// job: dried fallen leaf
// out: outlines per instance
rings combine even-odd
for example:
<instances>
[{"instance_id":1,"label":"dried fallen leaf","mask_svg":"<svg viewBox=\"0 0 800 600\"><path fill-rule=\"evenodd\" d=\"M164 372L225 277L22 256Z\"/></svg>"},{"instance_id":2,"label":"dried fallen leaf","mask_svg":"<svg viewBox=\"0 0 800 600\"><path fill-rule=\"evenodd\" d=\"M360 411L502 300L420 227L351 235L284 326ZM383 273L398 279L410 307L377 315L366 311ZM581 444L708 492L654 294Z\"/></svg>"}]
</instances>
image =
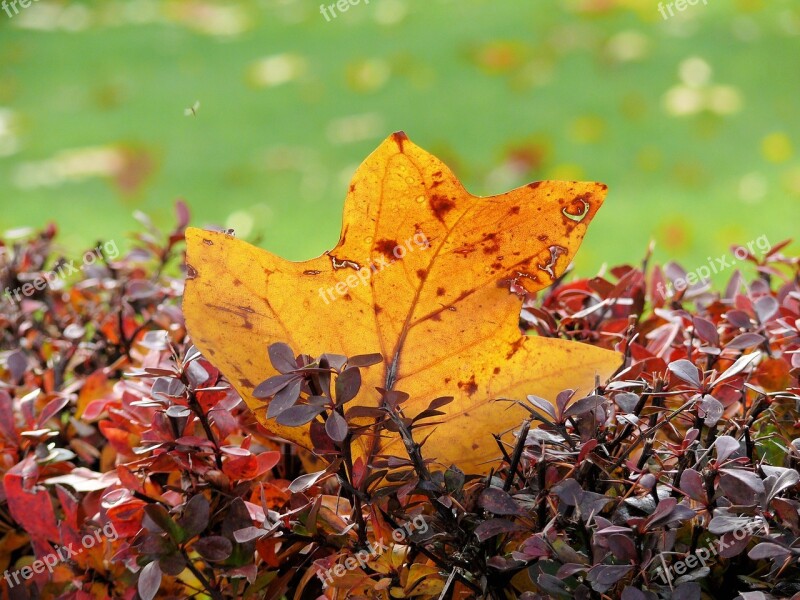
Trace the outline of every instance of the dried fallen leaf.
<instances>
[{"instance_id":1,"label":"dried fallen leaf","mask_svg":"<svg viewBox=\"0 0 800 600\"><path fill-rule=\"evenodd\" d=\"M499 453L491 433L504 433L518 426L529 414L522 407L492 402L498 398L522 399L532 393L552 401L565 387L590 391L597 375L603 381L621 364L620 354L565 340L522 336L518 324L521 302L515 290L537 291L551 284L567 267L605 196L607 186L597 183L541 181L501 195L483 198L470 195L444 163L411 143L403 133L395 133L358 168L347 195L341 239L335 249L304 263L291 262L220 232L187 229L187 281L184 304L187 325L195 344L230 380L263 424L279 435L310 449L309 427L286 427L266 419L266 404L253 396L255 386L276 373L267 360L267 346L286 341L294 351L317 356L326 352L350 356L380 352L384 363L365 369L361 392L348 406L376 406L381 399L375 387L411 394L403 407L409 418L424 410L434 397L454 395L422 452L444 466L457 463L465 472L482 473ZM381 438L358 438L357 455L388 454L405 455L400 437L387 435Z\"/></svg>"}]
</instances>

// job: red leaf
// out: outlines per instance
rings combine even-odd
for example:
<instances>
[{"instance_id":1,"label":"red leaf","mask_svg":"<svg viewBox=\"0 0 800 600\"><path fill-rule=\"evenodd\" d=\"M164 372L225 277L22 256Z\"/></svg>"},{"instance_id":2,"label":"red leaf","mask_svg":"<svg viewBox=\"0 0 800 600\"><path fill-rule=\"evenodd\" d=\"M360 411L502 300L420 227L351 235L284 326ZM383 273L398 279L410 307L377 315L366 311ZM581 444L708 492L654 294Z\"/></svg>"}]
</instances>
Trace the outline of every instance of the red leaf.
<instances>
[{"instance_id":1,"label":"red leaf","mask_svg":"<svg viewBox=\"0 0 800 600\"><path fill-rule=\"evenodd\" d=\"M57 521L50 495L46 489L36 485L38 470L34 456L30 455L9 470L5 475L3 481L9 509L12 517L32 537L42 541L59 540L59 533Z\"/></svg>"},{"instance_id":2,"label":"red leaf","mask_svg":"<svg viewBox=\"0 0 800 600\"><path fill-rule=\"evenodd\" d=\"M259 475L259 462L254 454L240 457L228 458L223 462L223 472L232 479L237 480L246 480L251 479Z\"/></svg>"},{"instance_id":3,"label":"red leaf","mask_svg":"<svg viewBox=\"0 0 800 600\"><path fill-rule=\"evenodd\" d=\"M13 405L13 401L9 394L4 390L0 390L0 433L6 440L17 443L18 439L15 424Z\"/></svg>"},{"instance_id":4,"label":"red leaf","mask_svg":"<svg viewBox=\"0 0 800 600\"><path fill-rule=\"evenodd\" d=\"M262 475L274 467L280 460L282 454L278 451L273 451L269 452L265 452L257 456L258 468L258 475Z\"/></svg>"}]
</instances>

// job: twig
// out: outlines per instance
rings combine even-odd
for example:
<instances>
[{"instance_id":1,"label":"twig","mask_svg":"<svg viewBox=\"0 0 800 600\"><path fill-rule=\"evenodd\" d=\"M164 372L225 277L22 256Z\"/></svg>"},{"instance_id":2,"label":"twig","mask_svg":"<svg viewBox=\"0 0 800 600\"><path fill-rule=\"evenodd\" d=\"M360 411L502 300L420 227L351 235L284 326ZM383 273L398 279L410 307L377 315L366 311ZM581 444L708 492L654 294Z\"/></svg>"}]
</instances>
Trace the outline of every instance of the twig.
<instances>
[{"instance_id":1,"label":"twig","mask_svg":"<svg viewBox=\"0 0 800 600\"><path fill-rule=\"evenodd\" d=\"M516 472L523 453L528 432L530 428L531 420L527 419L522 425L509 469L509 474L504 484L503 490L507 492L511 489Z\"/></svg>"}]
</instances>

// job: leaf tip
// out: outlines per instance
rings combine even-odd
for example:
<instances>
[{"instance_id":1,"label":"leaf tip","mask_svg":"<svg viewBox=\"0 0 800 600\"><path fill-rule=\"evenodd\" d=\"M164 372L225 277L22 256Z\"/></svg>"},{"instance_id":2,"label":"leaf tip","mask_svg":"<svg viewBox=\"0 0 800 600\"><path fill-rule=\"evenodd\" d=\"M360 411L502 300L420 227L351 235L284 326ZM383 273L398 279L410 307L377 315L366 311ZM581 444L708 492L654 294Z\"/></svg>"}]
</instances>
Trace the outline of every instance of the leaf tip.
<instances>
[{"instance_id":1,"label":"leaf tip","mask_svg":"<svg viewBox=\"0 0 800 600\"><path fill-rule=\"evenodd\" d=\"M404 144L409 141L409 139L405 132L401 131L395 131L389 138L394 141L397 145L400 151L403 152L404 150Z\"/></svg>"}]
</instances>

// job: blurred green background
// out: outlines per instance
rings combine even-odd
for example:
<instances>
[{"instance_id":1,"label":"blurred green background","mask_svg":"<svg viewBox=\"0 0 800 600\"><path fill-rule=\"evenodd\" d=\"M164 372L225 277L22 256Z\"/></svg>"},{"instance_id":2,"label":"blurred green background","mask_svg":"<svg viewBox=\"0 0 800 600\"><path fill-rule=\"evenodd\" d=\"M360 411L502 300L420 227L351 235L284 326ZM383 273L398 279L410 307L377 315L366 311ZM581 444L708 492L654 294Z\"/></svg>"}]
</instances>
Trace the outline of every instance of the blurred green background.
<instances>
[{"instance_id":1,"label":"blurred green background","mask_svg":"<svg viewBox=\"0 0 800 600\"><path fill-rule=\"evenodd\" d=\"M67 251L82 249L99 239L120 241L138 225L131 214L142 210L165 228L173 222L173 202L179 197L188 201L195 225L217 223L285 257L300 260L319 254L337 243L347 182L360 161L393 130L404 130L416 143L445 159L474 194L490 195L539 179L586 179L607 182L611 192L575 263L579 274L592 274L604 263L639 262L651 238L656 240L656 260L676 259L691 269L763 235L773 243L796 235L800 207L800 3L796 0L709 0L680 5L640 0L363 0L328 21L313 0L188 1L114 0L95 2L39 0L10 17L0 10L0 232L55 221Z\"/></svg>"}]
</instances>

